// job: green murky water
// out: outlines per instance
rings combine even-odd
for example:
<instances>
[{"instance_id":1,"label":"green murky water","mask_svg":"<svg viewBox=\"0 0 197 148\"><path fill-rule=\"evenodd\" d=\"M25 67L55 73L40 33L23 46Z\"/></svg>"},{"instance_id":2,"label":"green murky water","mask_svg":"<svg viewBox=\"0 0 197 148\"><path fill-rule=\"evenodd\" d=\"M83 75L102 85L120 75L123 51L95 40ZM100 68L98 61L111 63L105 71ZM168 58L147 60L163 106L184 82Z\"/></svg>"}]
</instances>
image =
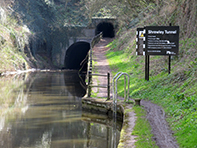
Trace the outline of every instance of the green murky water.
<instances>
[{"instance_id":1,"label":"green murky water","mask_svg":"<svg viewBox=\"0 0 197 148\"><path fill-rule=\"evenodd\" d=\"M106 116L87 113L82 111L82 106L81 99L85 94L86 91L83 78L79 78L77 72L69 71L63 72L35 72L18 76L6 78L1 78L0 87L1 87L0 106L0 148L115 148L118 143L120 132L120 125L116 124Z\"/></svg>"}]
</instances>

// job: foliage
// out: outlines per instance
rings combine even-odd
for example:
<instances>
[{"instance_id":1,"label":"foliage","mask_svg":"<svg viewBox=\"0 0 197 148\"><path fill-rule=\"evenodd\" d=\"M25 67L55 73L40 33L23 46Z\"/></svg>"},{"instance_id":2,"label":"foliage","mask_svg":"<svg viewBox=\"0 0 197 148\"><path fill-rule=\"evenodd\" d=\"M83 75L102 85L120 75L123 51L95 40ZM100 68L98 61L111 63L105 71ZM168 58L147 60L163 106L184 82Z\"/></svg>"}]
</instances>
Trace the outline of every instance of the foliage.
<instances>
[{"instance_id":1,"label":"foliage","mask_svg":"<svg viewBox=\"0 0 197 148\"><path fill-rule=\"evenodd\" d=\"M11 71L18 70L22 70L26 68L27 68L27 62L26 62L24 49L27 44L28 44L28 40L29 36L31 33L27 27L26 25L20 26L17 24L17 20L9 16L6 10L1 7L0 6L1 11L0 12L2 14L0 20L0 65L0 72Z\"/></svg>"},{"instance_id":2,"label":"foliage","mask_svg":"<svg viewBox=\"0 0 197 148\"><path fill-rule=\"evenodd\" d=\"M131 20L133 19L140 14L141 15L143 15L144 11L142 14L141 12L145 7L147 12L150 9L152 9L156 3L154 0L115 0L111 1L105 0L94 0L90 1L88 0L84 0L84 7L86 11L86 15L90 17L88 18L91 19L93 17L115 17L118 19L120 27L121 26L130 26Z\"/></svg>"}]
</instances>

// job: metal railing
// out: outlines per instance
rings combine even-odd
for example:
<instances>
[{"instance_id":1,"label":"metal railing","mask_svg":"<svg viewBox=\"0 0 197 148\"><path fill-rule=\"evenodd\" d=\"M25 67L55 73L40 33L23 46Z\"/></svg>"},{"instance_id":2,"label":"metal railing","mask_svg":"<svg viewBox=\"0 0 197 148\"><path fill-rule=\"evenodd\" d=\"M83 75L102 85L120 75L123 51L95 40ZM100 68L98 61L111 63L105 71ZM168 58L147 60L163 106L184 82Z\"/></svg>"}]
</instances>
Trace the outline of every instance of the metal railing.
<instances>
[{"instance_id":1,"label":"metal railing","mask_svg":"<svg viewBox=\"0 0 197 148\"><path fill-rule=\"evenodd\" d=\"M113 94L113 98L114 112L113 111L114 115L115 120L116 119L117 111L117 100L118 96L117 93L118 95L117 88L117 83L121 76L124 75L124 101L128 100L126 101L128 101L129 97L129 89L130 79L128 74L123 72L118 72L113 78L112 90ZM128 88L126 93L126 91L126 75L128 79Z\"/></svg>"},{"instance_id":2,"label":"metal railing","mask_svg":"<svg viewBox=\"0 0 197 148\"><path fill-rule=\"evenodd\" d=\"M128 74L124 72L118 72L113 78L113 82L112 86L113 92L113 100L115 100L115 98L117 102L117 84L117 83L121 76L124 75L124 100L125 102L127 98L127 102L129 98L129 87L130 79ZM128 79L128 88L126 92L126 89L126 75Z\"/></svg>"}]
</instances>

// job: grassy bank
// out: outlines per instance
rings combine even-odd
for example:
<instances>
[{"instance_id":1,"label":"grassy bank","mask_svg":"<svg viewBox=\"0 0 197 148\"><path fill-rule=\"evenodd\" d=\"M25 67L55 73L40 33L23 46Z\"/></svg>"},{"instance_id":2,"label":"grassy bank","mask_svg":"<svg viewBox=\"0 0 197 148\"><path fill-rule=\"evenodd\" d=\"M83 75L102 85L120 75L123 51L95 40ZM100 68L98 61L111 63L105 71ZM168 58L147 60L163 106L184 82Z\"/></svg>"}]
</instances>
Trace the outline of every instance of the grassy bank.
<instances>
[{"instance_id":1,"label":"grassy bank","mask_svg":"<svg viewBox=\"0 0 197 148\"><path fill-rule=\"evenodd\" d=\"M107 56L110 66L114 74L120 71L130 73L130 98L138 98L150 100L155 103L162 106L166 112L168 121L181 148L182 147L197 147L197 139L195 135L197 134L197 111L196 113L197 105L197 67L196 46L197 38L195 37L192 39L189 38L180 40L180 52L179 56L172 58L172 69L171 74L168 74L168 57L162 56L150 56L150 80L148 81L145 80L144 63L144 56L135 56L135 43L131 36L130 41L126 42L129 39L125 38L121 38L124 40L124 44L128 44L124 47L120 46L120 39L116 39L111 43L107 46L111 47L106 56ZM122 96L124 95L123 82L125 82L120 80L118 87L118 94ZM134 30L130 32L130 36L134 35Z\"/></svg>"},{"instance_id":2,"label":"grassy bank","mask_svg":"<svg viewBox=\"0 0 197 148\"><path fill-rule=\"evenodd\" d=\"M18 20L14 18L11 16L9 11L5 9L2 9L5 7L0 6L0 15L1 13L0 22L0 73L6 72L9 71L23 70L28 68L28 59L30 59L29 53L27 51L27 49L25 53L25 48L28 43L29 45L29 35L31 35L31 33L29 29L28 29L26 25L19 25ZM29 58L26 57L29 56Z\"/></svg>"},{"instance_id":3,"label":"grassy bank","mask_svg":"<svg viewBox=\"0 0 197 148\"><path fill-rule=\"evenodd\" d=\"M157 145L156 147L155 141L152 141L152 137L153 135L151 134L151 130L150 130L151 128L149 122L145 119L146 115L146 111L143 108L136 106L134 107L133 108L133 109L136 114L137 120L136 119L136 124L133 130L132 135L133 135L137 136L136 140L137 140L135 144L137 148L157 148Z\"/></svg>"}]
</instances>

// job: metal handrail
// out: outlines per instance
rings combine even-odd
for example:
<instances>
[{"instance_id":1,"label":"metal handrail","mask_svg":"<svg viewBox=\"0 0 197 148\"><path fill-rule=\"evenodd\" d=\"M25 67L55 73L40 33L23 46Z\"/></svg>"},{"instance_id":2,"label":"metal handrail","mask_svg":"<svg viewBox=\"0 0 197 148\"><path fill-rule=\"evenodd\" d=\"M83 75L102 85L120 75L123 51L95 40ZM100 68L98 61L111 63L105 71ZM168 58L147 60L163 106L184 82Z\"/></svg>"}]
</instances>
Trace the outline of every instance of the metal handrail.
<instances>
[{"instance_id":1,"label":"metal handrail","mask_svg":"<svg viewBox=\"0 0 197 148\"><path fill-rule=\"evenodd\" d=\"M113 101L116 101L117 103L117 82L122 75L124 75L124 100L125 102L127 98L127 102L129 98L129 89L130 79L128 74L124 72L118 72L113 78L113 82L112 86L113 90L112 89L113 95ZM126 75L128 78L128 89L126 94L126 92Z\"/></svg>"},{"instance_id":2,"label":"metal handrail","mask_svg":"<svg viewBox=\"0 0 197 148\"><path fill-rule=\"evenodd\" d=\"M113 93L113 107L114 105L113 115L116 121L117 111L117 83L119 79L123 74L124 76L124 98L125 100L123 101L126 101L126 95L127 97L127 102L129 98L129 85L130 81L129 76L127 73L123 72L119 72L114 76L113 81L113 86L112 84L113 88L113 91L112 89ZM128 85L127 96L126 94L126 75L128 78ZM114 84L115 82L115 86Z\"/></svg>"},{"instance_id":3,"label":"metal handrail","mask_svg":"<svg viewBox=\"0 0 197 148\"><path fill-rule=\"evenodd\" d=\"M114 120L113 125L114 123L113 128L113 133L114 137L112 137L112 142L113 140L112 144L113 143L111 148L117 147L116 146L117 143L116 138L116 130L117 114L117 83L121 76L124 75L124 100L126 100L126 97L128 101L129 97L129 86L130 82L129 75L127 73L123 72L118 72L113 78L112 89L113 87L113 108L114 106L113 113L113 118ZM126 93L126 75L128 78L128 86L127 95Z\"/></svg>"}]
</instances>

